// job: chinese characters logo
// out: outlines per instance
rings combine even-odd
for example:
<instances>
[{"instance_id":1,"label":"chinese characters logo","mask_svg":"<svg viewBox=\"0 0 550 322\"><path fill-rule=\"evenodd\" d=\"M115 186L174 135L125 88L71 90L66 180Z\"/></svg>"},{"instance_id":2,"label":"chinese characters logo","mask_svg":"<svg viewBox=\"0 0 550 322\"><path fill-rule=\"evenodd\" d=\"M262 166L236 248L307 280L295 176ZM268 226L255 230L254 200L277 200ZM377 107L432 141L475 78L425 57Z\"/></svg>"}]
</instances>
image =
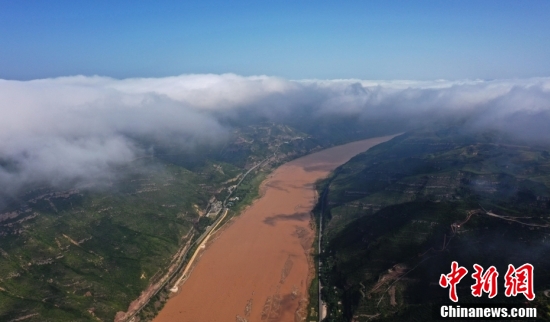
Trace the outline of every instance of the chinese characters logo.
<instances>
[{"instance_id":1,"label":"chinese characters logo","mask_svg":"<svg viewBox=\"0 0 550 322\"><path fill-rule=\"evenodd\" d=\"M533 266L527 263L516 268L512 265L508 265L508 269L505 275L505 294L507 297L516 296L521 293L530 301L534 299L535 295L533 289ZM489 267L485 272L482 266L475 264L473 265L475 272L471 275L475 282L471 287L473 297L481 297L483 293L488 293L489 298L495 297L498 292L498 288L497 279L499 274L494 266ZM456 286L468 272L466 268L461 266L454 260L451 265L451 272L448 274L442 274L439 281L439 285L444 288L449 288L449 297L453 302L457 302L458 298L456 290Z\"/></svg>"}]
</instances>

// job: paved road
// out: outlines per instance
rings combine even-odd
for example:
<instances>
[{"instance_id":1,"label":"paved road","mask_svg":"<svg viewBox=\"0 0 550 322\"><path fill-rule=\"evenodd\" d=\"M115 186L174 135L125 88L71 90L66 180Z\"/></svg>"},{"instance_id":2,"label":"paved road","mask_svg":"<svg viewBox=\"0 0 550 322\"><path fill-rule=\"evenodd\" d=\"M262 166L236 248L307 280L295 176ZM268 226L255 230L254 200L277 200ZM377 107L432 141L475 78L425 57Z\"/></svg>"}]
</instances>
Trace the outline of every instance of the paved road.
<instances>
[{"instance_id":1,"label":"paved road","mask_svg":"<svg viewBox=\"0 0 550 322\"><path fill-rule=\"evenodd\" d=\"M319 225L318 250L318 273L317 271L318 277L318 290L319 306L318 310L319 322L321 322L324 318L323 314L324 308L324 304L322 300L321 294L322 284L321 285L320 271L322 263L321 262L321 251L322 253L321 245L323 224L324 200L328 191L328 185L322 193L320 201L321 201L321 205Z\"/></svg>"}]
</instances>

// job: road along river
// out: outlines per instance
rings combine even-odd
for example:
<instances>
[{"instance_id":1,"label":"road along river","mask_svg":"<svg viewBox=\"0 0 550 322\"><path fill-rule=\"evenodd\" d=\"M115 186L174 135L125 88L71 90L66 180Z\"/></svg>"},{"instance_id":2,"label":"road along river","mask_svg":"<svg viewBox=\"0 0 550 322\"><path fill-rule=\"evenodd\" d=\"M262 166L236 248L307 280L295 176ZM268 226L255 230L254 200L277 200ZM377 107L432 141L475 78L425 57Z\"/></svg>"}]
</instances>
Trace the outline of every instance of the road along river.
<instances>
[{"instance_id":1,"label":"road along river","mask_svg":"<svg viewBox=\"0 0 550 322\"><path fill-rule=\"evenodd\" d=\"M315 182L325 177L333 170L357 154L394 137L388 136L354 142L320 151L289 162L279 167L261 184L261 196L210 243L184 284L179 287L179 292L168 301L155 320L157 322L180 321L190 322L289 321L301 321L307 314L307 290L310 279L312 261L310 253L314 236L310 213L316 202Z\"/></svg>"}]
</instances>

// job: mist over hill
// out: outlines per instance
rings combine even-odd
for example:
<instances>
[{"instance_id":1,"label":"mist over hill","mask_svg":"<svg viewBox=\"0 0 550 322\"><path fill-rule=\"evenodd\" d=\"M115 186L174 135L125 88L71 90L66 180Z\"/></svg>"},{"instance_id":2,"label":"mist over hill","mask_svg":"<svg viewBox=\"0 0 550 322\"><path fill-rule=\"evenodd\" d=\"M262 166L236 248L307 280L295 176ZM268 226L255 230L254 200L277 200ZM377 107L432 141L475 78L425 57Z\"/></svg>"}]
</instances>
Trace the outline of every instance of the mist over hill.
<instances>
[{"instance_id":1,"label":"mist over hill","mask_svg":"<svg viewBox=\"0 0 550 322\"><path fill-rule=\"evenodd\" d=\"M159 78L116 79L96 76L92 77L79 76L23 81L0 80L0 196L14 196L27 186L43 184L59 187L71 187L108 178L116 179L116 167L146 155L152 155L157 146L173 146L188 151L201 147L223 145L232 131L239 127L267 121L290 125L297 129L320 138L338 135L343 132L358 133L357 138L377 134L382 134L449 122L461 122L464 131L499 130L523 139L542 141L550 136L550 78L508 80L420 81L310 80L293 81L274 77L202 74ZM382 133L376 126L384 129L386 133Z\"/></svg>"}]
</instances>

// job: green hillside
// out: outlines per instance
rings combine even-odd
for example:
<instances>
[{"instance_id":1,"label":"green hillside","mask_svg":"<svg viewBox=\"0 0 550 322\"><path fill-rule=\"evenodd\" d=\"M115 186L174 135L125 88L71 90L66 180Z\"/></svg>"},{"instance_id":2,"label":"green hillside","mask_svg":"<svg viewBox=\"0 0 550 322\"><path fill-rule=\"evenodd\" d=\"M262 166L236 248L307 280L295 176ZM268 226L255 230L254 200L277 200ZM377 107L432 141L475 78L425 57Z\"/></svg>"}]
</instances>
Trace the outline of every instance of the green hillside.
<instances>
[{"instance_id":1,"label":"green hillside","mask_svg":"<svg viewBox=\"0 0 550 322\"><path fill-rule=\"evenodd\" d=\"M216 218L205 216L215 201L223 201L231 192L241 200L232 202L230 215L234 215L257 196L258 186L267 173L281 164L297 157L346 141L351 141L379 134L375 131L364 131L360 134L350 130L332 138L317 133L309 134L283 124L261 123L254 125L238 125L225 141L218 144L190 146L185 140L163 145L149 138L140 138L137 142L148 154L123 167L119 167L109 179L62 188L32 186L18 196L1 196L10 204L0 210L0 322L21 319L28 321L112 321L117 313L127 311L130 303L152 284L162 282L177 252L195 241ZM139 315L142 320L151 319L163 305L169 292L163 287ZM249 169L261 163L238 187L234 187Z\"/></svg>"},{"instance_id":2,"label":"green hillside","mask_svg":"<svg viewBox=\"0 0 550 322\"><path fill-rule=\"evenodd\" d=\"M25 317L27 321L113 320L116 312L127 310L130 302L136 299L147 286L160 280L166 273L175 253L192 239L196 239L214 219L204 216L213 197L222 200L228 195L228 190L247 169L271 156L271 162L265 162L264 171L295 155L304 154L317 147L307 136L287 127L269 124L264 126L247 127L237 131L225 146L191 150L170 146L156 146L154 155L144 157L116 170L118 178L78 188L63 189L29 187L28 192L11 200L11 205L0 212L0 320L5 321ZM237 191L243 200L254 188L247 181ZM292 140L292 153L281 154L279 150L286 140Z\"/></svg>"},{"instance_id":3,"label":"green hillside","mask_svg":"<svg viewBox=\"0 0 550 322\"><path fill-rule=\"evenodd\" d=\"M329 307L329 321L402 321L423 321L432 317L432 303L449 302L448 291L438 285L440 275L450 273L452 261L456 261L470 271L458 286L459 303L477 302L500 303L527 302L523 295L513 298L504 297L504 277L508 263L517 266L527 263L534 264L536 300L528 305L539 307L547 315L550 302L544 291L550 288L550 155L548 147L529 146L520 142L512 142L493 133L482 135L467 135L454 130L438 131L418 131L405 134L355 157L337 170L325 186L329 190L323 200L325 225L323 236L322 270L323 296ZM487 268L493 264L500 274L498 282L499 292L496 298L489 300L486 294L479 299L472 297L470 287L475 281L470 277L475 263Z\"/></svg>"}]
</instances>

